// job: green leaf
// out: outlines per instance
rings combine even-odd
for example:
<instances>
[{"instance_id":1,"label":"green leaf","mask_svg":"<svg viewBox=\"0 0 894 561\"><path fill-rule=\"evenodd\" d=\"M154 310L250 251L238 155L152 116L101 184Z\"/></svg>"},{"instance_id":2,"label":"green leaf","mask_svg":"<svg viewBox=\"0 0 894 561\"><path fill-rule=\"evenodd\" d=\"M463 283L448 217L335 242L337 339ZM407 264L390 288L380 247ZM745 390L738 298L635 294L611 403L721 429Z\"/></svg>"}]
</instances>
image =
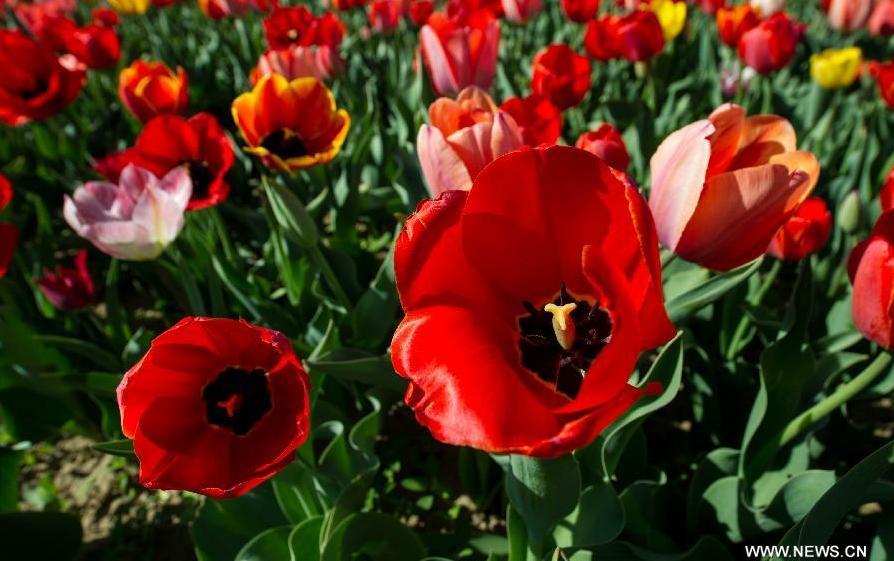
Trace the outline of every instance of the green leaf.
<instances>
[{"instance_id":1,"label":"green leaf","mask_svg":"<svg viewBox=\"0 0 894 561\"><path fill-rule=\"evenodd\" d=\"M135 455L132 441L128 439L123 439L117 440L96 443L92 447L101 452L117 456L130 457L134 457Z\"/></svg>"},{"instance_id":2,"label":"green leaf","mask_svg":"<svg viewBox=\"0 0 894 561\"><path fill-rule=\"evenodd\" d=\"M79 519L73 515L57 512L17 512L0 514L0 542L4 558L12 560L47 561L72 561L78 558L81 549L82 531Z\"/></svg>"},{"instance_id":3,"label":"green leaf","mask_svg":"<svg viewBox=\"0 0 894 561\"><path fill-rule=\"evenodd\" d=\"M509 552L508 550L508 561L527 561L528 542L527 535L524 521L518 512L509 504L507 508L506 522Z\"/></svg>"},{"instance_id":4,"label":"green leaf","mask_svg":"<svg viewBox=\"0 0 894 561\"><path fill-rule=\"evenodd\" d=\"M320 537L323 521L323 516L315 516L304 521L293 528L288 539L289 549L291 557L291 561L320 561Z\"/></svg>"},{"instance_id":5,"label":"green leaf","mask_svg":"<svg viewBox=\"0 0 894 561\"><path fill-rule=\"evenodd\" d=\"M292 528L289 526L278 526L280 527L271 528L262 532L256 536L245 545L236 556L235 561L284 561L290 558L289 539Z\"/></svg>"},{"instance_id":6,"label":"green leaf","mask_svg":"<svg viewBox=\"0 0 894 561\"><path fill-rule=\"evenodd\" d=\"M323 549L320 561L350 561L360 557L372 561L417 561L425 556L425 548L417 536L394 517L379 513L359 513L346 518L335 530Z\"/></svg>"},{"instance_id":7,"label":"green leaf","mask_svg":"<svg viewBox=\"0 0 894 561\"><path fill-rule=\"evenodd\" d=\"M675 324L684 320L699 310L719 299L745 281L760 269L762 257L754 261L714 277L695 288L684 293L674 298L667 303L667 308L671 321Z\"/></svg>"},{"instance_id":8,"label":"green leaf","mask_svg":"<svg viewBox=\"0 0 894 561\"><path fill-rule=\"evenodd\" d=\"M572 512L577 504L581 493L581 476L577 460L570 454L554 459L540 459L519 455L511 455L506 476L507 493L511 504L524 520L528 538L532 546L542 546L557 523Z\"/></svg>"},{"instance_id":9,"label":"green leaf","mask_svg":"<svg viewBox=\"0 0 894 561\"><path fill-rule=\"evenodd\" d=\"M689 550L682 553L671 554L651 552L626 542L616 542L595 548L596 558L600 561L733 561L733 557L720 541L711 536L704 536Z\"/></svg>"},{"instance_id":10,"label":"green leaf","mask_svg":"<svg viewBox=\"0 0 894 561\"><path fill-rule=\"evenodd\" d=\"M4 447L0 449L0 513L5 513L17 511L19 496L19 465L23 455L22 451Z\"/></svg>"},{"instance_id":11,"label":"green leaf","mask_svg":"<svg viewBox=\"0 0 894 561\"><path fill-rule=\"evenodd\" d=\"M315 359L307 361L308 368L335 378L359 382L378 387L389 388L402 391L406 388L407 382L395 373L389 355L372 355L361 350L343 348L331 351Z\"/></svg>"},{"instance_id":12,"label":"green leaf","mask_svg":"<svg viewBox=\"0 0 894 561\"><path fill-rule=\"evenodd\" d=\"M262 182L273 214L277 222L283 229L289 239L300 246L306 248L316 245L319 241L319 233L315 223L305 207L294 193L283 185L270 181L265 178Z\"/></svg>"},{"instance_id":13,"label":"green leaf","mask_svg":"<svg viewBox=\"0 0 894 561\"><path fill-rule=\"evenodd\" d=\"M557 546L565 548L594 546L611 542L621 533L625 524L625 514L620 500L610 482L598 481L595 485L585 489L581 495L580 502L572 513L563 520L559 522L554 533L554 538Z\"/></svg>"},{"instance_id":14,"label":"green leaf","mask_svg":"<svg viewBox=\"0 0 894 561\"><path fill-rule=\"evenodd\" d=\"M894 440L871 454L851 469L827 490L802 520L788 531L779 543L783 545L821 545L826 543L846 514L858 506L874 499L866 494L874 483L891 470L894 465Z\"/></svg>"}]
</instances>

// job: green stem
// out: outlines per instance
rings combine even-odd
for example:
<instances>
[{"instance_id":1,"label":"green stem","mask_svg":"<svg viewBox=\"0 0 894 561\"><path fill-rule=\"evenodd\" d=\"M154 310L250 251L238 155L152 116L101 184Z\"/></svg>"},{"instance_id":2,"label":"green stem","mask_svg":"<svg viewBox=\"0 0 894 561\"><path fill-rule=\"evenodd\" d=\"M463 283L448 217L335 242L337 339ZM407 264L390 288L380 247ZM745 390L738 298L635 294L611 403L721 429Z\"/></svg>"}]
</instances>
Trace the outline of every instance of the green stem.
<instances>
[{"instance_id":1,"label":"green stem","mask_svg":"<svg viewBox=\"0 0 894 561\"><path fill-rule=\"evenodd\" d=\"M797 417L788 424L782 434L779 446L784 446L817 421L825 417L865 389L881 374L887 371L892 362L892 354L883 351L865 370L852 380L842 384L830 395Z\"/></svg>"},{"instance_id":2,"label":"green stem","mask_svg":"<svg viewBox=\"0 0 894 561\"><path fill-rule=\"evenodd\" d=\"M738 352L742 341L751 325L750 317L746 314L743 314L734 333L733 337L727 350L726 358L731 361ZM782 261L776 260L770 270L765 277L761 286L756 294L748 303L755 305L760 304L774 283L781 269Z\"/></svg>"}]
</instances>

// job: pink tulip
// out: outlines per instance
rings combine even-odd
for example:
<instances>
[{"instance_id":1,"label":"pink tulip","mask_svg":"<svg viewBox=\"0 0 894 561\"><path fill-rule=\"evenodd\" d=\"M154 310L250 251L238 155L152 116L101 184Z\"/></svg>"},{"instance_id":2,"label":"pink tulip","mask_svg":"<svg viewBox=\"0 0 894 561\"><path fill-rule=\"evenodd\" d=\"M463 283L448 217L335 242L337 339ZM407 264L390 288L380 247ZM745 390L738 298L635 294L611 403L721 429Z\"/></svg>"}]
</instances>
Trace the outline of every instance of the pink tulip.
<instances>
[{"instance_id":1,"label":"pink tulip","mask_svg":"<svg viewBox=\"0 0 894 561\"><path fill-rule=\"evenodd\" d=\"M65 196L64 207L64 217L77 234L91 242L99 249L110 256L125 260L151 260L157 258L178 235L184 224L184 214L192 192L192 184L189 173L185 168L177 166L160 179L147 170L130 164L121 172L119 184L102 181L90 181L78 188L73 197Z\"/></svg>"},{"instance_id":2,"label":"pink tulip","mask_svg":"<svg viewBox=\"0 0 894 561\"><path fill-rule=\"evenodd\" d=\"M251 75L253 83L258 81L263 76L274 73L284 75L289 81L301 77L312 77L326 81L342 73L344 69L344 62L335 48L322 45L315 45L305 46L293 45L283 49L270 49L261 56Z\"/></svg>"},{"instance_id":3,"label":"pink tulip","mask_svg":"<svg viewBox=\"0 0 894 561\"><path fill-rule=\"evenodd\" d=\"M816 185L821 168L813 153L797 151L795 131L787 120L774 115L746 116L744 108L728 103L714 111L708 119L695 122L671 134L659 147L651 161L652 185L649 202L662 244L677 255L709 268L724 271L749 262L764 253L776 233L791 217Z\"/></svg>"},{"instance_id":4,"label":"pink tulip","mask_svg":"<svg viewBox=\"0 0 894 561\"><path fill-rule=\"evenodd\" d=\"M829 23L832 28L843 31L853 31L862 27L867 22L872 8L872 0L824 0L824 6L826 10Z\"/></svg>"},{"instance_id":5,"label":"pink tulip","mask_svg":"<svg viewBox=\"0 0 894 561\"><path fill-rule=\"evenodd\" d=\"M442 98L435 101L429 109L431 124L422 126L417 137L417 152L423 172L432 195L436 196L445 191L456 189L468 190L477 174L491 161L524 145L520 128L509 114L499 109L485 92L476 87L472 86L463 90L456 99Z\"/></svg>"},{"instance_id":6,"label":"pink tulip","mask_svg":"<svg viewBox=\"0 0 894 561\"><path fill-rule=\"evenodd\" d=\"M877 36L886 36L894 34L894 0L879 0L874 9L868 21L868 27L871 34Z\"/></svg>"},{"instance_id":7,"label":"pink tulip","mask_svg":"<svg viewBox=\"0 0 894 561\"><path fill-rule=\"evenodd\" d=\"M502 6L506 19L514 23L525 23L534 17L542 8L542 0L501 0Z\"/></svg>"},{"instance_id":8,"label":"pink tulip","mask_svg":"<svg viewBox=\"0 0 894 561\"><path fill-rule=\"evenodd\" d=\"M468 85L476 85L485 88L489 87L495 75L500 33L499 23L490 11L480 10L471 13L461 12L450 17L440 12L432 14L427 23L420 31L420 45L422 57L429 74L434 90L440 95L454 95Z\"/></svg>"}]
</instances>

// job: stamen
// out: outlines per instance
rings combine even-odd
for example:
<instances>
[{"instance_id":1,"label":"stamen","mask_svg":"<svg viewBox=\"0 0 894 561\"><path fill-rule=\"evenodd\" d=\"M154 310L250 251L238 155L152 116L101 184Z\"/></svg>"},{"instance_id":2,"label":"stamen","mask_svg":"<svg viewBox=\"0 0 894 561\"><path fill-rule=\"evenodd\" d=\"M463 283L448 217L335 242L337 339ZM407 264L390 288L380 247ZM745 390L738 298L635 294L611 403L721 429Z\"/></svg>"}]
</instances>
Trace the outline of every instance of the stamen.
<instances>
[{"instance_id":1,"label":"stamen","mask_svg":"<svg viewBox=\"0 0 894 561\"><path fill-rule=\"evenodd\" d=\"M561 347L566 350L570 350L574 342L576 335L576 330L574 321L570 321L569 315L577 308L577 303L570 303L562 305L557 305L553 303L547 303L544 308L545 312L552 314L552 326L557 340Z\"/></svg>"}]
</instances>

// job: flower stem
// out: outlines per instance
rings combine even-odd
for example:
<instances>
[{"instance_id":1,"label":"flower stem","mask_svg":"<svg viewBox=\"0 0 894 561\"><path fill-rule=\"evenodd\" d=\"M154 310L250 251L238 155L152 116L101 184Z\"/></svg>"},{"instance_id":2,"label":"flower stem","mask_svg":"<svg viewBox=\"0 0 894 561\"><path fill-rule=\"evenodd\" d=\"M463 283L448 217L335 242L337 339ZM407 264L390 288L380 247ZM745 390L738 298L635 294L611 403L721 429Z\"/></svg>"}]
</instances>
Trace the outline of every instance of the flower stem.
<instances>
[{"instance_id":1,"label":"flower stem","mask_svg":"<svg viewBox=\"0 0 894 561\"><path fill-rule=\"evenodd\" d=\"M780 446L787 444L815 422L823 418L869 386L880 374L887 371L892 362L892 354L883 351L865 370L852 380L842 384L830 395L791 421L784 430L780 442Z\"/></svg>"},{"instance_id":2,"label":"flower stem","mask_svg":"<svg viewBox=\"0 0 894 561\"><path fill-rule=\"evenodd\" d=\"M737 326L733 336L727 349L726 358L731 361L738 351L742 341L751 325L751 321L748 314L743 314ZM762 285L754 297L750 300L750 304L755 305L760 304L774 283L781 269L781 261L776 260L765 277Z\"/></svg>"}]
</instances>

